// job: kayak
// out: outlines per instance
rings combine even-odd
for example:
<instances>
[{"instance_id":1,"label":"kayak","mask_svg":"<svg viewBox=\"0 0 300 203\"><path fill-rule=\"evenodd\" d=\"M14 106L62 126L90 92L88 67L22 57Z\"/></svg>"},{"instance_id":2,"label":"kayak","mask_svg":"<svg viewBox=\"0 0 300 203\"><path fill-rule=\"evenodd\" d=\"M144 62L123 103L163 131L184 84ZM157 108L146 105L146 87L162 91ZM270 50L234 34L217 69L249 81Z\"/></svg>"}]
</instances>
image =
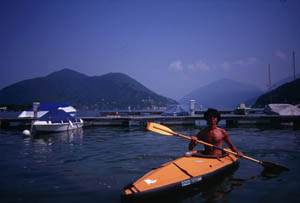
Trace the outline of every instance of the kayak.
<instances>
[{"instance_id":1,"label":"kayak","mask_svg":"<svg viewBox=\"0 0 300 203\"><path fill-rule=\"evenodd\" d=\"M226 154L217 157L215 156L203 155L201 151L195 151L191 152L187 152L184 156L164 164L157 168L153 169L137 180L124 187L124 191L122 195L122 199L128 200L137 199L142 197L147 198L168 193L175 190L184 190L185 188L189 188L194 185L204 185L208 184L216 177L237 166L238 166L238 158L234 155L230 154Z\"/></svg>"}]
</instances>

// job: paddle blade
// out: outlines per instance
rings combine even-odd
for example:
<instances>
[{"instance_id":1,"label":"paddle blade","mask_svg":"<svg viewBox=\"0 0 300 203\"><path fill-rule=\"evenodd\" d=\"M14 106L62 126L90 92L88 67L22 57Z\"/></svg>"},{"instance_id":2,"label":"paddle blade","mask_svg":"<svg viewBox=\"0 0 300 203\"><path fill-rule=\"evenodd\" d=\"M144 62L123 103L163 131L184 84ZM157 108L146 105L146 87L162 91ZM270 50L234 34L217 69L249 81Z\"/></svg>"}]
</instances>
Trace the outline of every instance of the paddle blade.
<instances>
[{"instance_id":1,"label":"paddle blade","mask_svg":"<svg viewBox=\"0 0 300 203\"><path fill-rule=\"evenodd\" d=\"M263 161L262 164L266 170L277 171L277 172L282 171L289 171L290 169L286 167L276 163L268 162Z\"/></svg>"},{"instance_id":2,"label":"paddle blade","mask_svg":"<svg viewBox=\"0 0 300 203\"><path fill-rule=\"evenodd\" d=\"M147 125L147 130L158 133L159 134L171 136L177 134L175 133L170 129L167 127L156 123L150 122Z\"/></svg>"}]
</instances>

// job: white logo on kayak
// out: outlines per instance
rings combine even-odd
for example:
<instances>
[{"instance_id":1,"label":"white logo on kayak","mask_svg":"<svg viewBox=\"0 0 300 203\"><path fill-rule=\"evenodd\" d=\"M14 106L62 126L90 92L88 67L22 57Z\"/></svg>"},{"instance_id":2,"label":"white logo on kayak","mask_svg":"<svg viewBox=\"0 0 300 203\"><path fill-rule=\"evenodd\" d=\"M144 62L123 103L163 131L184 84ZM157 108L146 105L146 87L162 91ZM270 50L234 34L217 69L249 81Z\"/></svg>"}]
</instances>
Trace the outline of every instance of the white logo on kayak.
<instances>
[{"instance_id":1,"label":"white logo on kayak","mask_svg":"<svg viewBox=\"0 0 300 203\"><path fill-rule=\"evenodd\" d=\"M182 187L189 186L187 185L193 184L202 180L202 177L195 177L187 180L181 181L181 185Z\"/></svg>"},{"instance_id":2,"label":"white logo on kayak","mask_svg":"<svg viewBox=\"0 0 300 203\"><path fill-rule=\"evenodd\" d=\"M181 182L182 187L187 186L191 184L191 181L190 180L186 180Z\"/></svg>"},{"instance_id":3,"label":"white logo on kayak","mask_svg":"<svg viewBox=\"0 0 300 203\"><path fill-rule=\"evenodd\" d=\"M202 177L194 177L196 178L192 178L191 181L193 183L198 182L202 180Z\"/></svg>"},{"instance_id":4,"label":"white logo on kayak","mask_svg":"<svg viewBox=\"0 0 300 203\"><path fill-rule=\"evenodd\" d=\"M143 180L149 185L157 182L157 180L145 179L147 180Z\"/></svg>"}]
</instances>

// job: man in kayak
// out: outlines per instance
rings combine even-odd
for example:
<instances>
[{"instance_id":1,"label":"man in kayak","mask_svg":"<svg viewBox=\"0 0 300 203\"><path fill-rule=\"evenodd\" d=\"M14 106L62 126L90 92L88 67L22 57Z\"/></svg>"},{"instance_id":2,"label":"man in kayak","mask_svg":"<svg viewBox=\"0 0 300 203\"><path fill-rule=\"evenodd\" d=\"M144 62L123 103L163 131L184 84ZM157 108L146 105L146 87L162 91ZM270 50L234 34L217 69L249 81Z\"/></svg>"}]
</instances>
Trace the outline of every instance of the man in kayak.
<instances>
[{"instance_id":1,"label":"man in kayak","mask_svg":"<svg viewBox=\"0 0 300 203\"><path fill-rule=\"evenodd\" d=\"M191 151L195 147L197 143L196 140L198 139L211 144L219 147L222 148L222 141L224 140L228 145L231 149L232 151L236 152L238 156L243 156L243 153L238 151L237 149L230 140L228 133L223 129L218 127L217 124L221 119L221 117L220 112L215 109L210 108L204 113L204 118L207 122L207 127L200 131L197 135L192 137L191 140L189 144L189 150ZM204 154L209 155L218 156L222 155L222 151L209 146L205 146Z\"/></svg>"}]
</instances>

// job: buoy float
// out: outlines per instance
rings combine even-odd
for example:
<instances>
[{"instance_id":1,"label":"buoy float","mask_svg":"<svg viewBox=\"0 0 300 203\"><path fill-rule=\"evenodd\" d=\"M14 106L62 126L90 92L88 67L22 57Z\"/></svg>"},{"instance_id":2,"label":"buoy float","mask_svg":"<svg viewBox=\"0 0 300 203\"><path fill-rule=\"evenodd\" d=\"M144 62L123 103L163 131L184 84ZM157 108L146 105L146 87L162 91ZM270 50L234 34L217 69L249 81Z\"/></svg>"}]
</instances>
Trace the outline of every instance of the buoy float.
<instances>
[{"instance_id":1,"label":"buoy float","mask_svg":"<svg viewBox=\"0 0 300 203\"><path fill-rule=\"evenodd\" d=\"M24 136L30 136L31 134L32 133L28 130L24 130L23 133Z\"/></svg>"}]
</instances>

